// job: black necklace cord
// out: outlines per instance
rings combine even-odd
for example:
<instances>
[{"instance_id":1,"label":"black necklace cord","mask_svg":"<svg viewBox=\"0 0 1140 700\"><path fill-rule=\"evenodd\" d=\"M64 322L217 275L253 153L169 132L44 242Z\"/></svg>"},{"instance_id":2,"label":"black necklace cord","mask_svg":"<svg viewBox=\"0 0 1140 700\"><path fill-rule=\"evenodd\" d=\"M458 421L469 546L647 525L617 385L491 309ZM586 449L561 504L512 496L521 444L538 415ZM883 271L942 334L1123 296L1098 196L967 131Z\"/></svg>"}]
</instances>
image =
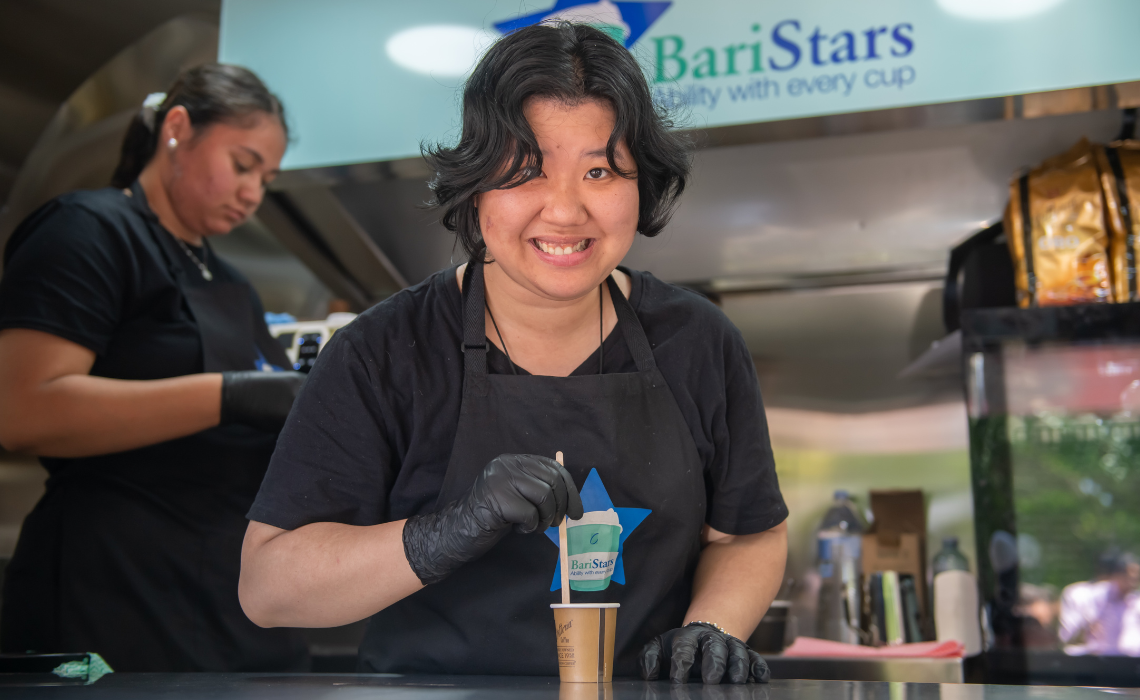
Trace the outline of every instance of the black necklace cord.
<instances>
[{"instance_id":1,"label":"black necklace cord","mask_svg":"<svg viewBox=\"0 0 1140 700\"><path fill-rule=\"evenodd\" d=\"M518 372L516 366L511 359L507 347L495 320L495 319L485 299L485 307L492 321L493 326L500 341L503 351L507 358L513 374L517 376Z\"/></svg>"},{"instance_id":2,"label":"black necklace cord","mask_svg":"<svg viewBox=\"0 0 1140 700\"><path fill-rule=\"evenodd\" d=\"M604 281L599 287L599 375L604 374L604 285Z\"/></svg>"},{"instance_id":3,"label":"black necklace cord","mask_svg":"<svg viewBox=\"0 0 1140 700\"><path fill-rule=\"evenodd\" d=\"M599 375L604 374L604 297L603 284L599 288ZM498 327L492 311L485 299L485 307L495 330L503 350L504 354L507 358L513 374L517 376L518 372L515 364L511 359L504 340Z\"/></svg>"}]
</instances>

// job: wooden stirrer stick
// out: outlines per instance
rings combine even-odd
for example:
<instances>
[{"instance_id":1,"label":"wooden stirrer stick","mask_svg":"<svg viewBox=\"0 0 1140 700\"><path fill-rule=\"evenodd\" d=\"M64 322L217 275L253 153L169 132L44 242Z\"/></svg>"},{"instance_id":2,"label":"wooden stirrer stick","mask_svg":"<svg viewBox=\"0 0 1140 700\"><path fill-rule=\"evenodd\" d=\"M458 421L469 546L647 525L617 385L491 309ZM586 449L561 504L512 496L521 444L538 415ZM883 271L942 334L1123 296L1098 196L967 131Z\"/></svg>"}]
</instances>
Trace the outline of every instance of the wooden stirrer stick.
<instances>
[{"instance_id":1,"label":"wooden stirrer stick","mask_svg":"<svg viewBox=\"0 0 1140 700\"><path fill-rule=\"evenodd\" d=\"M566 605L570 604L569 564L568 551L567 519L565 516L558 527L559 535L562 604ZM562 451L556 452L556 460L560 465L564 466L564 457Z\"/></svg>"}]
</instances>

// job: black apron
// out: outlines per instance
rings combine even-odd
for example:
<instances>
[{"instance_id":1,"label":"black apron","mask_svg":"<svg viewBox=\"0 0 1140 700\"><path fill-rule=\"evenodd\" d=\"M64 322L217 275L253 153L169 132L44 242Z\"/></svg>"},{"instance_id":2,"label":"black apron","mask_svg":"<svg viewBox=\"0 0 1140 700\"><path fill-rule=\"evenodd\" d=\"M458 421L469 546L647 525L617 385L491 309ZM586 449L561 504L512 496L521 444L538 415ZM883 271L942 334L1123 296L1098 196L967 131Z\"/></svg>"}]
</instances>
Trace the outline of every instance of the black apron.
<instances>
[{"instance_id":1,"label":"black apron","mask_svg":"<svg viewBox=\"0 0 1140 700\"><path fill-rule=\"evenodd\" d=\"M495 375L488 374L483 265L469 263L464 282L464 381L461 414L437 508L465 494L490 460L503 453L531 453L552 457L560 450L589 511L614 507L621 519L625 541L609 588L592 592L572 590L572 602L620 602L616 629L615 676L637 675L636 654L653 636L680 625L688 608L706 512L704 471L689 429L653 357L652 351L633 309L611 278L608 282L620 328L635 360L638 372L566 377ZM523 535L511 532L483 557L462 567L442 582L428 587L374 615L361 648L361 668L371 671L471 674L558 675L552 604L561 601L555 574L558 560L557 537L548 533Z\"/></svg>"},{"instance_id":2,"label":"black apron","mask_svg":"<svg viewBox=\"0 0 1140 700\"><path fill-rule=\"evenodd\" d=\"M6 572L3 628L7 651L20 639L30 652L98 652L118 671L215 671L306 670L308 663L305 642L295 630L257 628L242 612L237 595L241 546L247 523L245 516L266 469L277 435L241 426L221 426L184 438L72 466L49 479L47 492L26 520L15 555ZM182 251L147 206L137 181L129 196L182 293L200 335L204 372L253 369L259 351L275 364L287 364L287 357L261 324L255 324L248 283L188 280Z\"/></svg>"}]
</instances>

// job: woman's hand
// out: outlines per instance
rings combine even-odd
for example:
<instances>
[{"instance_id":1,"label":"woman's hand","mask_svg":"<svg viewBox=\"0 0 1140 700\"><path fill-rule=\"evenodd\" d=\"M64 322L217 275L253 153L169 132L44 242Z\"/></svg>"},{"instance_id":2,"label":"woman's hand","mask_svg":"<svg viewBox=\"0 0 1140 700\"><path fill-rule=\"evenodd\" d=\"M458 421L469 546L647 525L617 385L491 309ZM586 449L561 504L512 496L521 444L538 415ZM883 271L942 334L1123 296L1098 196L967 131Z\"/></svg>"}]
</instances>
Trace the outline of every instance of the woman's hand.
<instances>
[{"instance_id":1,"label":"woman's hand","mask_svg":"<svg viewBox=\"0 0 1140 700\"><path fill-rule=\"evenodd\" d=\"M435 513L409 518L403 530L403 540L406 557L413 570L424 585L439 582L465 563L479 557L489 550L513 527L517 532L528 534L559 524L566 515L575 520L583 516L582 501L573 480L561 465L549 458L533 455L508 455L498 456L486 466L467 495Z\"/></svg>"},{"instance_id":2,"label":"woman's hand","mask_svg":"<svg viewBox=\"0 0 1140 700\"><path fill-rule=\"evenodd\" d=\"M748 535L729 535L705 525L702 535L703 548L694 577L692 599L685 619L689 624L661 635L653 640L641 651L640 664L643 677L650 681L664 674L668 665L669 678L676 683L687 682L690 671L699 657L702 678L705 683L720 683L726 676L729 683L766 682L769 675L767 664L742 641L751 634L776 595L782 580L787 554L787 526L786 521L766 531ZM722 632L705 621L713 621L728 631Z\"/></svg>"},{"instance_id":3,"label":"woman's hand","mask_svg":"<svg viewBox=\"0 0 1140 700\"><path fill-rule=\"evenodd\" d=\"M675 683L687 683L692 669L699 662L702 681L706 684L719 684L724 680L733 684L752 682L767 683L770 678L770 671L765 661L743 641L720 631L708 623L694 622L683 627L671 630L655 638L644 647L639 658L641 674L644 680L657 680L668 662L670 682Z\"/></svg>"},{"instance_id":4,"label":"woman's hand","mask_svg":"<svg viewBox=\"0 0 1140 700\"><path fill-rule=\"evenodd\" d=\"M281 431L295 399L307 375L295 371L271 372L249 370L223 372L221 394L221 424L235 423L247 425L270 432Z\"/></svg>"}]
</instances>

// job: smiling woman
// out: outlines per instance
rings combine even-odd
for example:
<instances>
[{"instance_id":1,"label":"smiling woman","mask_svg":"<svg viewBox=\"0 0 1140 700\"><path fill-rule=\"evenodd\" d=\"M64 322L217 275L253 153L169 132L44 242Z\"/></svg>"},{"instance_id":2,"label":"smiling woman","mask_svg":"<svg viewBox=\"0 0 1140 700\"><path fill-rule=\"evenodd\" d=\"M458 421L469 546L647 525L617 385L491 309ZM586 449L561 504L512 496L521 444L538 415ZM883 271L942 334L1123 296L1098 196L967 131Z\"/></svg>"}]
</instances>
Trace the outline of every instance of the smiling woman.
<instances>
[{"instance_id":1,"label":"smiling woman","mask_svg":"<svg viewBox=\"0 0 1140 700\"><path fill-rule=\"evenodd\" d=\"M464 89L463 128L458 145L426 147L424 155L437 174L432 184L445 227L456 232L470 258L478 259L484 243L476 209L478 193L518 186L541 175L548 153L542 152L532 117L537 108L546 118L547 130L555 125L557 106L570 107L591 103L594 149L590 155L613 174L635 182L638 196L636 230L651 238L663 230L684 188L689 168L689 148L683 137L670 130L671 122L653 104L646 81L632 55L616 42L588 41L578 34L598 31L582 25L568 25L557 35L561 42L537 42L526 28L518 41L502 42L486 55ZM568 51L570 41L576 44L576 54ZM619 165L619 156L634 162ZM534 102L548 102L544 108ZM546 25L540 30L555 31Z\"/></svg>"},{"instance_id":2,"label":"smiling woman","mask_svg":"<svg viewBox=\"0 0 1140 700\"><path fill-rule=\"evenodd\" d=\"M483 56L464 88L462 133L457 145L426 148L437 205L470 259L382 302L335 335L316 362L250 514L239 595L249 617L264 626L332 626L374 616L360 651L361 671L555 675L560 663L548 606L559 599L558 552L544 532L564 519L618 519L612 576L569 582L578 602L619 604L614 673L685 681L695 666L706 683L767 680L767 666L745 643L780 585L786 554L785 506L777 484L754 367L741 335L710 301L644 273L618 267L638 232L650 237L663 230L688 178L689 149L653 105L644 75L628 51L607 34L588 25L527 26L503 37ZM549 458L565 450L565 466Z\"/></svg>"}]
</instances>

